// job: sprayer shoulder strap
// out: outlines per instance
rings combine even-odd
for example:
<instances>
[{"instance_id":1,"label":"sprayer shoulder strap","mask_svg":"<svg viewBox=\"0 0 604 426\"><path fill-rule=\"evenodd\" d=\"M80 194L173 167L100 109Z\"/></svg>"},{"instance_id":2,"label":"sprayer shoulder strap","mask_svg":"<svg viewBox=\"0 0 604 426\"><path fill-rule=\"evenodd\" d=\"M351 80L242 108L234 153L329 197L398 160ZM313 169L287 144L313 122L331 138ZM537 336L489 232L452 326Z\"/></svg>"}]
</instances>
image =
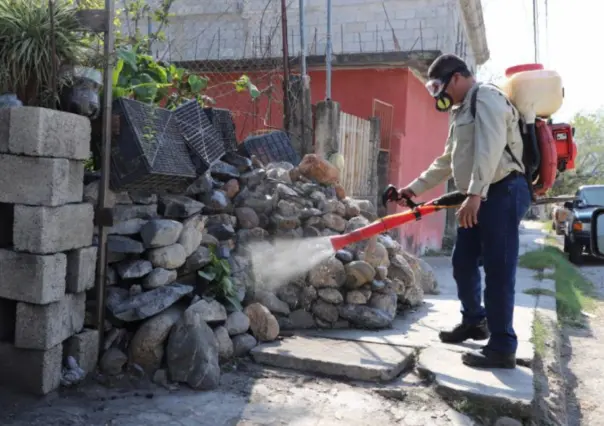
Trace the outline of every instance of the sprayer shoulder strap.
<instances>
[{"instance_id":1,"label":"sprayer shoulder strap","mask_svg":"<svg viewBox=\"0 0 604 426\"><path fill-rule=\"evenodd\" d=\"M482 84L478 82L478 85L471 95L470 104L470 110L473 118L476 119L477 102L477 98L478 92ZM512 159L518 166L523 167L522 163L518 160L510 148L509 144L506 144L505 151L509 154ZM511 105L509 101L506 98L506 102ZM497 86L490 84L494 87Z\"/></svg>"}]
</instances>

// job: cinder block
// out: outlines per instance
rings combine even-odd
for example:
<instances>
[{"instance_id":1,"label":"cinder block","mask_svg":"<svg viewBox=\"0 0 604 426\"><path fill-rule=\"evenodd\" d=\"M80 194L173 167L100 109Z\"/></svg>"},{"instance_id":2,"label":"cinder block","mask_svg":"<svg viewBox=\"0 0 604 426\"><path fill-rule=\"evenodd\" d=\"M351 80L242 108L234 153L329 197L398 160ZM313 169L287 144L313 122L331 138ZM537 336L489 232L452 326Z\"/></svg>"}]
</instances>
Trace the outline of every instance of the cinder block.
<instances>
[{"instance_id":1,"label":"cinder block","mask_svg":"<svg viewBox=\"0 0 604 426\"><path fill-rule=\"evenodd\" d=\"M16 205L14 211L14 224L13 235L14 249L18 251L42 254L62 252L92 245L93 229L93 205L86 203L72 204L56 207Z\"/></svg>"},{"instance_id":2,"label":"cinder block","mask_svg":"<svg viewBox=\"0 0 604 426\"><path fill-rule=\"evenodd\" d=\"M67 253L67 277L66 288L68 293L81 293L94 287L97 256L97 247L91 246L74 250Z\"/></svg>"},{"instance_id":3,"label":"cinder block","mask_svg":"<svg viewBox=\"0 0 604 426\"><path fill-rule=\"evenodd\" d=\"M64 353L65 357L70 356L74 357L78 364L87 374L93 372L96 367L99 354L98 339L98 330L93 330L87 329L82 332L68 339L65 343Z\"/></svg>"},{"instance_id":4,"label":"cinder block","mask_svg":"<svg viewBox=\"0 0 604 426\"><path fill-rule=\"evenodd\" d=\"M43 305L60 300L65 292L66 283L67 258L65 254L59 253L51 255L37 255L25 253L18 253L11 250L0 249L0 297L17 301Z\"/></svg>"},{"instance_id":5,"label":"cinder block","mask_svg":"<svg viewBox=\"0 0 604 426\"><path fill-rule=\"evenodd\" d=\"M14 339L16 320L16 308L17 302L12 300L4 299L0 298L0 342L8 342L13 343Z\"/></svg>"},{"instance_id":6,"label":"cinder block","mask_svg":"<svg viewBox=\"0 0 604 426\"><path fill-rule=\"evenodd\" d=\"M82 201L83 193L84 162L64 159L29 157L4 154L0 154L0 202L5 203L55 206L69 203Z\"/></svg>"},{"instance_id":7,"label":"cinder block","mask_svg":"<svg viewBox=\"0 0 604 426\"><path fill-rule=\"evenodd\" d=\"M0 343L0 384L9 386L14 389L18 389L38 395L45 395L57 389L60 385L62 361L62 345L59 344L46 351L18 349L9 343Z\"/></svg>"},{"instance_id":8,"label":"cinder block","mask_svg":"<svg viewBox=\"0 0 604 426\"><path fill-rule=\"evenodd\" d=\"M85 293L79 294L66 294L60 301L45 305L35 305L21 302L17 304L15 339L15 347L23 349L31 349L46 350L64 341L83 329L85 314Z\"/></svg>"},{"instance_id":9,"label":"cinder block","mask_svg":"<svg viewBox=\"0 0 604 426\"><path fill-rule=\"evenodd\" d=\"M13 154L22 154L30 156L65 158L75 160L86 160L90 153L90 120L85 117L65 112L35 107L21 107L8 109L10 123L8 135L8 142L5 152Z\"/></svg>"}]
</instances>

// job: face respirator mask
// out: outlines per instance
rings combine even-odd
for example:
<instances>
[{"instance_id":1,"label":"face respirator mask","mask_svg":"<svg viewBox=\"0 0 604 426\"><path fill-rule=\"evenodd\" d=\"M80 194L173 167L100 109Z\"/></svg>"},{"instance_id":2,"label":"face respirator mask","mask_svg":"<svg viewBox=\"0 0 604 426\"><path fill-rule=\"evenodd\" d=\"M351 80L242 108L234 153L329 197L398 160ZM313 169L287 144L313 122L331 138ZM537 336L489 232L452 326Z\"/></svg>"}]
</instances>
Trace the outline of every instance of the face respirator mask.
<instances>
[{"instance_id":1,"label":"face respirator mask","mask_svg":"<svg viewBox=\"0 0 604 426\"><path fill-rule=\"evenodd\" d=\"M460 68L454 70L448 74L445 78L439 79L433 79L427 82L425 86L428 91L432 97L436 100L435 105L436 109L440 112L447 112L453 105L453 100L450 95L446 93L446 89L452 78L456 73L467 70L464 68Z\"/></svg>"}]
</instances>

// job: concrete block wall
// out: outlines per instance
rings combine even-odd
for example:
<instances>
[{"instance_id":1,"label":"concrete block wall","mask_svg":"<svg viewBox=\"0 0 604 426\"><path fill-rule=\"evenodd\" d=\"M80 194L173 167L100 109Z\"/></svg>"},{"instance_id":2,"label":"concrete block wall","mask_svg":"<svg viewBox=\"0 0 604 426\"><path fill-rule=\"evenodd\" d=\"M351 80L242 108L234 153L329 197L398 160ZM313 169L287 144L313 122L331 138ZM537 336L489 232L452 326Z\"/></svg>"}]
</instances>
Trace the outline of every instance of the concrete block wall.
<instances>
[{"instance_id":1,"label":"concrete block wall","mask_svg":"<svg viewBox=\"0 0 604 426\"><path fill-rule=\"evenodd\" d=\"M87 118L67 113L32 107L0 109L0 384L38 394L46 394L59 387L65 358L71 354L86 372L90 372L96 364L98 339L96 331L84 329L86 290L93 288L96 263L96 249L93 245L93 205L83 202L84 162L89 156L90 124Z\"/></svg>"},{"instance_id":2,"label":"concrete block wall","mask_svg":"<svg viewBox=\"0 0 604 426\"><path fill-rule=\"evenodd\" d=\"M459 0L333 0L332 25L332 42L334 53L361 53L403 50L437 50L460 54L473 66L475 61L469 38L469 26L463 17ZM155 50L162 56L178 60L232 59L280 56L282 43L280 0L227 0L219 2L211 0L178 0L171 11L175 14L166 30L167 43L155 46ZM307 0L305 12L307 49L312 54L321 55L325 54L327 17L325 0ZM297 55L301 51L298 1L288 2L288 42L291 55Z\"/></svg>"}]
</instances>

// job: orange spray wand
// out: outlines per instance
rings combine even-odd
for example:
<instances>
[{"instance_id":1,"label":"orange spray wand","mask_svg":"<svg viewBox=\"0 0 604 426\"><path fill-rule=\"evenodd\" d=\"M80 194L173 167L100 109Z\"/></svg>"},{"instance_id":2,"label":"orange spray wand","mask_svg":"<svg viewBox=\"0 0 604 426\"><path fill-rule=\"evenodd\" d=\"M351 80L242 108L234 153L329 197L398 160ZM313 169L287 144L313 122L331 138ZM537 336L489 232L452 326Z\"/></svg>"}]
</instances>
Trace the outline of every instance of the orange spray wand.
<instances>
[{"instance_id":1,"label":"orange spray wand","mask_svg":"<svg viewBox=\"0 0 604 426\"><path fill-rule=\"evenodd\" d=\"M339 250L351 244L364 240L393 228L414 221L419 220L424 216L445 209L459 207L465 199L466 195L459 192L451 192L428 202L417 204L408 199L405 201L412 209L399 213L386 216L366 226L353 231L348 234L333 236L330 240L335 251ZM385 191L382 197L382 201L385 206L389 202L395 202L401 199L395 187L390 185Z\"/></svg>"}]
</instances>

